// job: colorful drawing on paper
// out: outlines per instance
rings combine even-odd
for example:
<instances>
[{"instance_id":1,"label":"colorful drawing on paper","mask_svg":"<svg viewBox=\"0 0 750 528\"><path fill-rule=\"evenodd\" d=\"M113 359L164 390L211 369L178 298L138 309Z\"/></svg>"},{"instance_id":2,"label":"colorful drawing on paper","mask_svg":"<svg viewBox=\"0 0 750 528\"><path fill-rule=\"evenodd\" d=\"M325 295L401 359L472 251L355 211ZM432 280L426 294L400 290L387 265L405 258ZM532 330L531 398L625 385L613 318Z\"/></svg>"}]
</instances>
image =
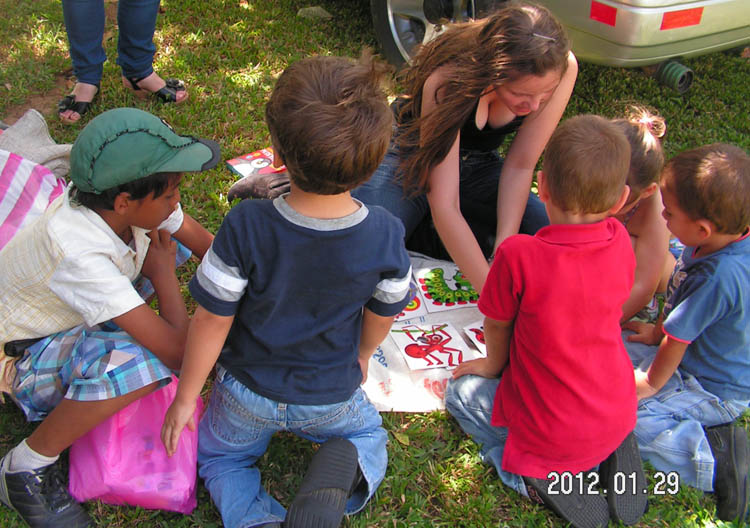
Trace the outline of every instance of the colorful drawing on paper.
<instances>
[{"instance_id":1,"label":"colorful drawing on paper","mask_svg":"<svg viewBox=\"0 0 750 528\"><path fill-rule=\"evenodd\" d=\"M427 311L431 313L469 306L477 303L479 298L478 293L455 265L449 264L426 268L422 268L414 271Z\"/></svg>"},{"instance_id":2,"label":"colorful drawing on paper","mask_svg":"<svg viewBox=\"0 0 750 528\"><path fill-rule=\"evenodd\" d=\"M464 331L482 355L484 357L487 353L484 335L483 322L481 320L464 327Z\"/></svg>"},{"instance_id":3,"label":"colorful drawing on paper","mask_svg":"<svg viewBox=\"0 0 750 528\"><path fill-rule=\"evenodd\" d=\"M410 284L409 295L412 297L410 301L400 314L396 316L395 321L403 321L427 314L428 313L424 302L419 293L419 289L415 280L412 278Z\"/></svg>"},{"instance_id":4,"label":"colorful drawing on paper","mask_svg":"<svg viewBox=\"0 0 750 528\"><path fill-rule=\"evenodd\" d=\"M455 367L465 359L472 359L478 356L470 350L455 328L448 323L415 325L409 323L392 327L390 333L411 370L418 370L445 367Z\"/></svg>"}]
</instances>

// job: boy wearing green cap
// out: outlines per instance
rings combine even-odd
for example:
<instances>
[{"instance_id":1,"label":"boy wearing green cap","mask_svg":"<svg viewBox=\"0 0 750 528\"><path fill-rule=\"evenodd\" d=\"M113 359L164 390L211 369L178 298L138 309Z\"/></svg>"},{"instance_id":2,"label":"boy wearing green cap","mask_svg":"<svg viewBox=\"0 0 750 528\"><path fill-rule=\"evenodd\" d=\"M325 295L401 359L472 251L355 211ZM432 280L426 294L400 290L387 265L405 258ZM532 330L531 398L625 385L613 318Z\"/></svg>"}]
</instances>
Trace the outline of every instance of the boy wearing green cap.
<instances>
[{"instance_id":1,"label":"boy wearing green cap","mask_svg":"<svg viewBox=\"0 0 750 528\"><path fill-rule=\"evenodd\" d=\"M165 122L146 112L128 107L104 112L89 123L76 140L71 151L71 186L33 223L18 233L0 252L0 370L3 391L9 393L30 420L42 420L34 432L0 459L0 501L18 512L30 526L90 527L93 523L84 509L71 498L56 463L60 453L86 432L133 401L169 383L172 370L180 367L189 320L175 272L177 246L172 237L202 258L214 237L180 209L178 186L183 172L208 170L219 161L219 146L214 142L177 135ZM154 312L143 299L154 291L159 301L159 313ZM154 290L138 289L133 282L141 276L149 279Z\"/></svg>"}]
</instances>

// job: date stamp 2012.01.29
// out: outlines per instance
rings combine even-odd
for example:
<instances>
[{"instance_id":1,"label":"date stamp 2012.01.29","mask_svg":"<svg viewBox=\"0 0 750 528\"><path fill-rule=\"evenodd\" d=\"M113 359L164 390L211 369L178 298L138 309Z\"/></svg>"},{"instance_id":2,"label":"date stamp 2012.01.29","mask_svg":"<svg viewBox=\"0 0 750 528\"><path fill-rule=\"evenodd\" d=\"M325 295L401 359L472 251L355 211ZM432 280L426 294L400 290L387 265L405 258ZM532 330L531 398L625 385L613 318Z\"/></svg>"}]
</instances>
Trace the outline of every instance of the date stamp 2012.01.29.
<instances>
[{"instance_id":1,"label":"date stamp 2012.01.29","mask_svg":"<svg viewBox=\"0 0 750 528\"><path fill-rule=\"evenodd\" d=\"M599 472L594 471L574 473L566 472L550 472L547 477L548 482L547 495L604 495L608 494L624 495L651 494L656 496L661 495L675 495L679 493L680 485L680 479L678 472L668 472L656 471L653 475L653 486L649 489L638 489L639 484L643 488L643 483L638 483L637 473L615 472L612 476L612 485L607 487L600 480Z\"/></svg>"}]
</instances>

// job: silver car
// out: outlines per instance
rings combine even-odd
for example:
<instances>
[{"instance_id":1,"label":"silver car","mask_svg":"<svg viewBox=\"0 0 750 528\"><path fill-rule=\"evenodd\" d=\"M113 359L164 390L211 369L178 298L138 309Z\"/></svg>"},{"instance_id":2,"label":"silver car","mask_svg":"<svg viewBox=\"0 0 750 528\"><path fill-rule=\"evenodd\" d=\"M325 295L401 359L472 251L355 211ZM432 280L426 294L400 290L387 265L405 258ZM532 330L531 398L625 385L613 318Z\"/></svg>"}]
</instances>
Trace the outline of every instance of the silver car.
<instances>
[{"instance_id":1,"label":"silver car","mask_svg":"<svg viewBox=\"0 0 750 528\"><path fill-rule=\"evenodd\" d=\"M571 38L576 56L581 60L605 65L637 67L658 64L676 57L689 57L740 46L750 43L750 0L536 0L541 4L546 5L565 25ZM397 65L408 60L415 45L432 38L441 30L441 22L483 16L504 0L370 0L373 20L377 36L387 59Z\"/></svg>"}]
</instances>

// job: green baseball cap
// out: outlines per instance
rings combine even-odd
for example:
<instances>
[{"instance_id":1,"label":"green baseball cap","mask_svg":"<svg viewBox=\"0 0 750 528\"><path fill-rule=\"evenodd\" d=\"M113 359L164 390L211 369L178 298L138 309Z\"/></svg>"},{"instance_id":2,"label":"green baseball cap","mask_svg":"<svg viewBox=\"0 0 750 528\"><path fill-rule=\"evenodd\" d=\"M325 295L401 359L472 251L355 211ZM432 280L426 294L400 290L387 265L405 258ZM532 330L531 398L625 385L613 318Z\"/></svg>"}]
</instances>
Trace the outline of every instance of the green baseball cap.
<instances>
[{"instance_id":1,"label":"green baseball cap","mask_svg":"<svg viewBox=\"0 0 750 528\"><path fill-rule=\"evenodd\" d=\"M194 172L214 168L220 159L220 146L214 141L179 135L163 120L147 112L134 108L119 108L104 112L89 122L74 142L70 157L70 179L80 191L98 194L105 190L160 172Z\"/></svg>"}]
</instances>

